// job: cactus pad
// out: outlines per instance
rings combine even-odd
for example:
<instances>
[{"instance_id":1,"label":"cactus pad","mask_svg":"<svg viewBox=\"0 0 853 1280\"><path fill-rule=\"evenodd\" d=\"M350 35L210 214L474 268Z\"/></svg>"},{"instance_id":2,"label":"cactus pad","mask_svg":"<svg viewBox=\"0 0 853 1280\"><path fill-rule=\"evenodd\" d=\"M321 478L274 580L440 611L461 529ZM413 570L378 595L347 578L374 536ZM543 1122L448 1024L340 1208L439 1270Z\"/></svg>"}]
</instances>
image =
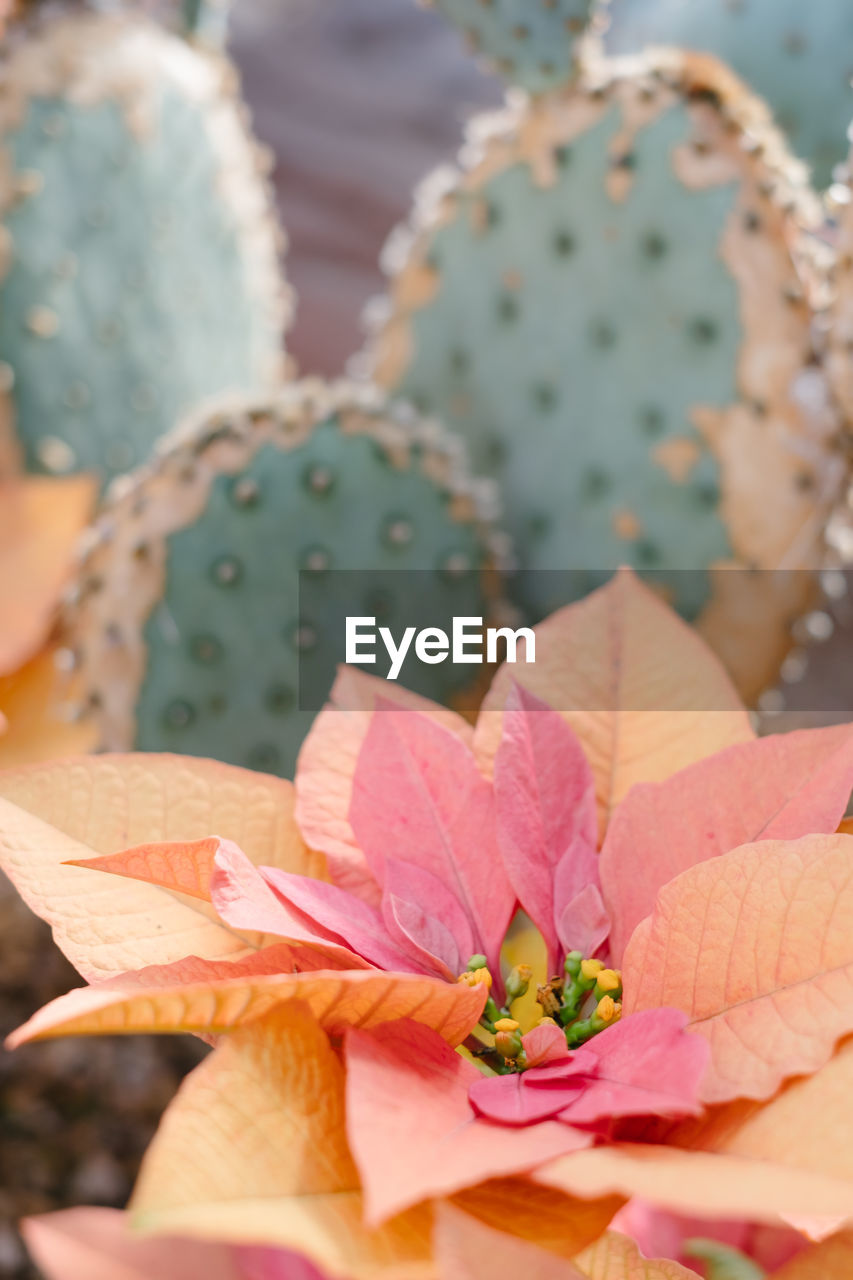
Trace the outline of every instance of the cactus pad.
<instances>
[{"instance_id":1,"label":"cactus pad","mask_svg":"<svg viewBox=\"0 0 853 1280\"><path fill-rule=\"evenodd\" d=\"M384 263L392 276L390 300L375 304L367 320L375 332L365 361L380 383L441 417L465 438L475 471L500 481L509 528L522 568L599 571L625 563L651 571L690 569L669 582L677 605L724 648L732 627L731 576L702 572L713 566L810 567L816 562L823 518L839 483L835 419L826 411L820 373L811 366L810 314L791 251L802 221L818 216L763 108L730 78L688 58L605 71L561 93L474 122L460 173L442 173L424 187L410 226L392 236ZM537 617L565 602L563 575L521 575L522 603ZM754 656L775 669L778 653L766 635ZM787 616L795 604L784 592L772 608ZM742 686L753 691L758 674L745 672Z\"/></svg>"},{"instance_id":2,"label":"cactus pad","mask_svg":"<svg viewBox=\"0 0 853 1280\"><path fill-rule=\"evenodd\" d=\"M846 128L853 113L853 7L846 0L677 0L602 0L599 7L602 22L609 25L603 40L608 54L634 53L648 45L664 45L711 53L727 63L770 104L780 127L784 129L795 152L811 164L816 181L823 185L830 182L833 166L844 158L847 148Z\"/></svg>"},{"instance_id":3,"label":"cactus pad","mask_svg":"<svg viewBox=\"0 0 853 1280\"><path fill-rule=\"evenodd\" d=\"M587 25L594 0L435 0L430 1L463 31L471 48L485 57L506 79L534 93L546 91L567 82L574 72L579 39Z\"/></svg>"},{"instance_id":4,"label":"cactus pad","mask_svg":"<svg viewBox=\"0 0 853 1280\"><path fill-rule=\"evenodd\" d=\"M848 426L847 446L849 450L849 425L853 419L853 191L850 175L853 171L853 152L848 162L848 176L844 186L839 185L839 199L827 201L837 223L830 260L830 278L826 309L821 319L827 334L826 367L832 392L846 418ZM848 567L853 565L853 486L848 482L848 486L828 526L828 534L835 560Z\"/></svg>"},{"instance_id":5,"label":"cactus pad","mask_svg":"<svg viewBox=\"0 0 853 1280\"><path fill-rule=\"evenodd\" d=\"M838 227L832 264L831 300L827 363L832 388L849 422L853 421L853 189L849 179L842 189L842 199L836 207ZM849 172L853 173L853 155L851 155Z\"/></svg>"},{"instance_id":6,"label":"cactus pad","mask_svg":"<svg viewBox=\"0 0 853 1280\"><path fill-rule=\"evenodd\" d=\"M297 382L267 401L210 413L172 436L153 465L120 482L118 495L107 501L81 568L68 614L69 639L106 748L171 751L217 758L269 772L290 772L303 736L327 693L342 652L343 627L332 636L331 616L339 620L344 596L347 614L375 616L399 633L402 607L408 623L449 628L453 614L484 616L485 537L477 486L466 480L454 449L435 425L395 417L370 390ZM449 665L418 666L411 681L407 664L399 682L444 701L460 676ZM310 590L298 596L299 569L307 570ZM423 570L401 581L387 570ZM299 691L310 696L312 709L299 710ZM361 569L364 573L329 576L329 569Z\"/></svg>"},{"instance_id":7,"label":"cactus pad","mask_svg":"<svg viewBox=\"0 0 853 1280\"><path fill-rule=\"evenodd\" d=\"M234 74L224 60L203 54L142 18L86 14L44 17L11 32L2 55L0 206L0 396L10 397L27 470L51 473L96 469L107 479L145 460L155 440L195 403L214 394L270 386L278 371L285 296L278 276L276 235L268 198L234 91Z\"/></svg>"}]
</instances>

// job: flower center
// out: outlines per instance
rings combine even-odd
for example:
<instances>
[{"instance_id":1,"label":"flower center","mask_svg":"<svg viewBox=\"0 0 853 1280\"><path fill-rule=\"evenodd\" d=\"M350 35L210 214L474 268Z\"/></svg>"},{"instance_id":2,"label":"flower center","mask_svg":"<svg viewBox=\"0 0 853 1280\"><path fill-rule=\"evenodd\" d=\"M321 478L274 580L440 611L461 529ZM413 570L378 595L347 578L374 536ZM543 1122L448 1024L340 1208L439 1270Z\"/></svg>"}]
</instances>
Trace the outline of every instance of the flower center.
<instances>
[{"instance_id":1,"label":"flower center","mask_svg":"<svg viewBox=\"0 0 853 1280\"><path fill-rule=\"evenodd\" d=\"M621 1018L622 977L620 971L607 967L598 959L584 957L580 951L571 951L565 958L563 973L536 987L536 1000L542 1010L538 1025L549 1024L563 1028L568 1049L578 1048ZM498 1075L525 1070L528 1065L520 1024L512 1015L512 1004L527 993L532 975L531 965L519 964L511 970L505 982L506 1002L501 1008L489 993L475 1036L477 1043L471 1052ZM493 979L484 955L471 956L466 969L457 980L471 986L484 985L491 994Z\"/></svg>"}]
</instances>

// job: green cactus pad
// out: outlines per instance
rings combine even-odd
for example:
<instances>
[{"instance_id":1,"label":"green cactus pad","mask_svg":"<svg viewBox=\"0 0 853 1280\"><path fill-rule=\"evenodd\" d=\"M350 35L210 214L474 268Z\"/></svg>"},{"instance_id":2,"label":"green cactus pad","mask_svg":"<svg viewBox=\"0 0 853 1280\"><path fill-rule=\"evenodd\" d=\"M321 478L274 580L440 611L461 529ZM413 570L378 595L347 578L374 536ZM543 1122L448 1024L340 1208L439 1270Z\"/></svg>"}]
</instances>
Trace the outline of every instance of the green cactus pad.
<instances>
[{"instance_id":1,"label":"green cactus pad","mask_svg":"<svg viewBox=\"0 0 853 1280\"><path fill-rule=\"evenodd\" d=\"M823 186L830 182L833 167L847 155L847 127L853 114L853 8L848 0L684 0L600 0L599 11L603 22L609 25L603 40L608 54L634 53L648 45L664 45L711 53L726 62L769 103L795 152L812 166L815 180Z\"/></svg>"},{"instance_id":2,"label":"green cactus pad","mask_svg":"<svg viewBox=\"0 0 853 1280\"><path fill-rule=\"evenodd\" d=\"M449 628L454 615L488 616L484 574L488 548L479 489L464 477L457 454L435 424L418 422L409 412L386 410L380 396L363 389L297 382L275 398L210 413L174 436L153 465L122 481L117 494L106 504L80 571L68 615L69 639L106 748L168 751L212 757L274 773L290 773L299 745L331 685L343 635L340 614L373 615L399 633L400 621ZM458 687L459 668L405 665L399 682L442 702ZM388 572L421 569L415 579ZM353 575L328 575L343 568L364 570ZM306 570L299 596L298 570Z\"/></svg>"},{"instance_id":3,"label":"green cactus pad","mask_svg":"<svg viewBox=\"0 0 853 1280\"><path fill-rule=\"evenodd\" d=\"M472 49L481 54L508 80L520 85L532 93L540 93L566 83L574 74L579 39L587 26L594 0L446 0L430 1L463 31Z\"/></svg>"},{"instance_id":4,"label":"green cactus pad","mask_svg":"<svg viewBox=\"0 0 853 1280\"><path fill-rule=\"evenodd\" d=\"M374 332L365 363L380 383L441 417L466 440L475 472L496 478L502 487L508 527L523 569L580 570L579 590L619 563L653 571L696 570L668 582L677 605L725 649L732 619L723 599L733 577L702 572L716 566L794 567L814 564L825 512L838 485L835 418L804 402L824 402L820 373L811 366L810 314L790 249L804 219L818 217L762 107L728 78L714 84L692 59L669 59L665 68L645 63L474 123L459 174L426 185L410 225L390 240L385 264L392 276L391 298L375 305L367 319ZM566 601L562 574L521 576L521 602L539 618ZM774 672L778 651L766 636L754 658ZM793 603L788 597L766 609L788 615Z\"/></svg>"},{"instance_id":5,"label":"green cactus pad","mask_svg":"<svg viewBox=\"0 0 853 1280\"><path fill-rule=\"evenodd\" d=\"M155 441L199 400L224 392L271 386L278 372L286 299L277 270L277 240L268 197L234 92L234 74L224 61L202 54L142 18L84 15L48 18L13 33L3 59L0 142L9 162L0 179L0 349L6 372L0 384L10 397L27 470L54 473L94 469L107 479L144 461Z\"/></svg>"}]
</instances>

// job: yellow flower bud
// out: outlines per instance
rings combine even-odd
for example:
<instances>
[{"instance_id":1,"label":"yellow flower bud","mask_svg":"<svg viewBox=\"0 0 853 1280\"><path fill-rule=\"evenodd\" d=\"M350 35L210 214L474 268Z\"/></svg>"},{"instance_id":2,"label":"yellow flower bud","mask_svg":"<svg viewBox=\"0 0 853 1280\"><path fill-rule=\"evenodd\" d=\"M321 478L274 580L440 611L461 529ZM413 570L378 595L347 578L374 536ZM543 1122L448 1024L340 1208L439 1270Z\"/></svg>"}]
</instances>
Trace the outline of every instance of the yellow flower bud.
<instances>
[{"instance_id":1,"label":"yellow flower bud","mask_svg":"<svg viewBox=\"0 0 853 1280\"><path fill-rule=\"evenodd\" d=\"M523 1043L519 1023L511 1018L499 1018L495 1023L495 1048L505 1059L512 1060L519 1059L523 1052Z\"/></svg>"},{"instance_id":2,"label":"yellow flower bud","mask_svg":"<svg viewBox=\"0 0 853 1280\"><path fill-rule=\"evenodd\" d=\"M595 959L587 959L582 962L580 967L582 976L588 981L596 978L605 967L602 961Z\"/></svg>"},{"instance_id":3,"label":"yellow flower bud","mask_svg":"<svg viewBox=\"0 0 853 1280\"><path fill-rule=\"evenodd\" d=\"M475 970L467 970L460 974L457 981L471 987L484 984L489 991L492 987L493 979L489 970L485 968L479 968Z\"/></svg>"},{"instance_id":4,"label":"yellow flower bud","mask_svg":"<svg viewBox=\"0 0 853 1280\"><path fill-rule=\"evenodd\" d=\"M597 988L606 993L616 990L621 988L622 984L621 974L618 970L608 969L604 968L597 974Z\"/></svg>"},{"instance_id":5,"label":"yellow flower bud","mask_svg":"<svg viewBox=\"0 0 853 1280\"><path fill-rule=\"evenodd\" d=\"M532 974L532 967L526 964L519 964L513 968L506 980L506 989L508 1004L526 994Z\"/></svg>"},{"instance_id":6,"label":"yellow flower bud","mask_svg":"<svg viewBox=\"0 0 853 1280\"><path fill-rule=\"evenodd\" d=\"M546 1025L557 1026L559 1025L554 1018L546 1016L541 1017L537 1025Z\"/></svg>"},{"instance_id":7,"label":"yellow flower bud","mask_svg":"<svg viewBox=\"0 0 853 1280\"><path fill-rule=\"evenodd\" d=\"M616 1017L617 1008L616 1003L610 995L605 995L598 1003L596 1010L596 1015L602 1022L609 1023L613 1021Z\"/></svg>"}]
</instances>

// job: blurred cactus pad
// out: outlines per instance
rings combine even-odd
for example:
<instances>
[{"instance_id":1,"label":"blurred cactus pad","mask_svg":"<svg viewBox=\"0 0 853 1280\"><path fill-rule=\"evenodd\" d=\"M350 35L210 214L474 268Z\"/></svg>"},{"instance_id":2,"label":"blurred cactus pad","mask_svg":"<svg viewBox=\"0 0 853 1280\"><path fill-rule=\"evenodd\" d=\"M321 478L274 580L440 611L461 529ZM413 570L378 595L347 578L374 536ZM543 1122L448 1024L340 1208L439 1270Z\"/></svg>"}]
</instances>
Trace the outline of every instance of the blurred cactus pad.
<instances>
[{"instance_id":1,"label":"blurred cactus pad","mask_svg":"<svg viewBox=\"0 0 853 1280\"><path fill-rule=\"evenodd\" d=\"M574 74L580 39L588 23L594 0L427 0L431 5L443 13L461 29L472 52L483 55L489 64L509 81L537 94L567 82Z\"/></svg>"},{"instance_id":2,"label":"blurred cactus pad","mask_svg":"<svg viewBox=\"0 0 853 1280\"><path fill-rule=\"evenodd\" d=\"M154 441L201 399L226 391L272 386L278 373L287 298L278 273L278 237L265 185L236 91L236 75L222 56L205 54L141 17L50 11L11 29L0 54L0 140L4 161L0 176L0 344L3 395L9 395L27 470L51 473L96 469L105 480L144 461Z\"/></svg>"},{"instance_id":3,"label":"blurred cactus pad","mask_svg":"<svg viewBox=\"0 0 853 1280\"><path fill-rule=\"evenodd\" d=\"M456 449L437 425L420 422L401 409L399 418L369 389L294 383L269 402L257 400L205 415L180 430L152 465L121 481L94 530L67 613L69 641L104 747L178 752L211 757L273 773L291 773L300 742L331 687L336 665L344 659L344 615L373 616L398 638L403 625L450 627L453 615L489 616L487 563L491 541L479 488L466 478ZM453 694L459 668L405 664L399 682L443 702Z\"/></svg>"},{"instance_id":4,"label":"blurred cactus pad","mask_svg":"<svg viewBox=\"0 0 853 1280\"><path fill-rule=\"evenodd\" d=\"M831 266L831 293L827 364L831 385L838 401L847 416L848 423L853 422L853 189L848 178L848 182L835 193L841 197L836 206L836 228L833 245L835 251ZM853 149L848 160L848 172L853 173ZM849 502L847 509L853 511Z\"/></svg>"},{"instance_id":5,"label":"blurred cactus pad","mask_svg":"<svg viewBox=\"0 0 853 1280\"><path fill-rule=\"evenodd\" d=\"M667 579L675 604L706 630L736 669L751 647L743 631L732 631L731 567L815 568L825 519L841 480L837 422L812 353L811 312L796 261L805 225L818 222L818 206L761 105L731 76L686 56L659 63L641 60L627 69L602 68L565 90L474 121L457 171L440 171L421 190L410 224L391 236L385 255L391 295L374 303L367 317L372 336L364 364L381 384L443 419L467 441L475 471L500 481L509 532L524 570L579 570L576 591L587 590L600 571L629 564ZM776 580L760 626L768 673L743 672L745 690L775 671L774 622L786 629L805 584L801 573L783 590ZM555 573L521 575L519 601L537 618L566 602L566 578Z\"/></svg>"},{"instance_id":6,"label":"blurred cactus pad","mask_svg":"<svg viewBox=\"0 0 853 1280\"><path fill-rule=\"evenodd\" d=\"M604 44L609 54L633 53L648 45L672 46L714 54L730 66L768 102L795 152L812 166L814 179L820 186L830 183L833 167L847 157L847 128L853 116L853 7L848 0L599 0L597 15L606 29Z\"/></svg>"}]
</instances>

